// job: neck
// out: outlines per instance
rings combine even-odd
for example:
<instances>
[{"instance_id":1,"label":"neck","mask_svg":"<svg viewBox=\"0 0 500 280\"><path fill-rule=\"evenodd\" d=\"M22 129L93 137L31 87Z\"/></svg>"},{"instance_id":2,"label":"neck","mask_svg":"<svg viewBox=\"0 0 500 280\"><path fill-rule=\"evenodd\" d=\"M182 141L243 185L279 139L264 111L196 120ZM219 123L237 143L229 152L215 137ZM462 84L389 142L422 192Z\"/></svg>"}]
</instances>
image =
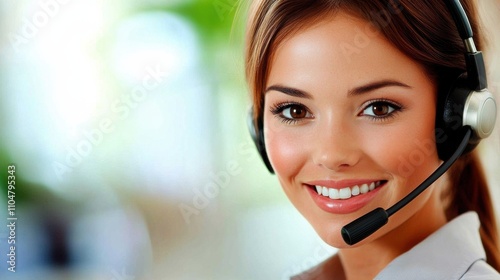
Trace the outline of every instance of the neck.
<instances>
[{"instance_id":1,"label":"neck","mask_svg":"<svg viewBox=\"0 0 500 280\"><path fill-rule=\"evenodd\" d=\"M397 226L377 239L365 244L352 248L347 248L339 250L339 255L345 275L346 279L372 279L390 263L397 257L409 250L445 224L447 223L446 218L439 195L440 192L435 190L428 196L421 209L412 215L405 212L408 209L403 209L390 218L394 221L404 219L410 215L403 223ZM391 227L391 219L385 227Z\"/></svg>"}]
</instances>

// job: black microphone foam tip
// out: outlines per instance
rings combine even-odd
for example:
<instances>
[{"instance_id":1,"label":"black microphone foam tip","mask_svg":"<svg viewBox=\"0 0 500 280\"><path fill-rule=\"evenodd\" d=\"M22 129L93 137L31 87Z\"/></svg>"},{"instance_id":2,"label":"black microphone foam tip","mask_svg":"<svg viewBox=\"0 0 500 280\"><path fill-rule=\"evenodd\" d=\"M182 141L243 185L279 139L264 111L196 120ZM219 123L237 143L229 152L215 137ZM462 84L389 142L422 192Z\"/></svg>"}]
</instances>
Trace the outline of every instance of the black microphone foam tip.
<instances>
[{"instance_id":1,"label":"black microphone foam tip","mask_svg":"<svg viewBox=\"0 0 500 280\"><path fill-rule=\"evenodd\" d=\"M342 228L341 233L344 240L348 245L353 245L359 242L367 237L376 231L383 226L388 222L388 215L386 211L382 208L377 208L372 211L355 220Z\"/></svg>"}]
</instances>

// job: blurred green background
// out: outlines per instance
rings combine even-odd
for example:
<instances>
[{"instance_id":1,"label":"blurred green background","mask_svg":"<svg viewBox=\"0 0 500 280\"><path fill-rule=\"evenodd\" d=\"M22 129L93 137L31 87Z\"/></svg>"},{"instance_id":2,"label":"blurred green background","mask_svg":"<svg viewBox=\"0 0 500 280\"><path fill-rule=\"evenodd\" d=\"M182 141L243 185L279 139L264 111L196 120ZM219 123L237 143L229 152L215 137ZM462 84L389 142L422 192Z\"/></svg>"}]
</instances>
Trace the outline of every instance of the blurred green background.
<instances>
[{"instance_id":1,"label":"blurred green background","mask_svg":"<svg viewBox=\"0 0 500 280\"><path fill-rule=\"evenodd\" d=\"M310 227L289 204L275 178L269 174L259 159L246 128L246 117L249 104L243 69L243 37L247 5L234 0L160 1L43 0L39 1L2 1L0 5L0 74L0 138L1 184L4 195L0 196L0 216L7 225L7 165L16 165L16 273L8 272L8 227L0 227L0 279L282 279L324 259L332 250L323 245Z\"/></svg>"},{"instance_id":2,"label":"blurred green background","mask_svg":"<svg viewBox=\"0 0 500 280\"><path fill-rule=\"evenodd\" d=\"M6 226L0 227L0 279L285 279L321 261L336 250L324 244L286 199L276 179L268 173L257 154L246 129L246 121L249 99L244 79L243 54L243 37L248 3L234 0L106 0L21 0L0 2L0 185L4 194L0 196L0 218L8 225L7 166L16 165L16 273L8 272L9 231ZM487 140L487 166L492 182L498 182L499 134L497 126L495 137ZM496 93L500 87L498 51L489 54L490 86ZM484 8L491 26L498 26L500 6L496 0ZM492 48L498 50L497 37L492 36ZM496 187L494 194L498 200L499 193Z\"/></svg>"}]
</instances>

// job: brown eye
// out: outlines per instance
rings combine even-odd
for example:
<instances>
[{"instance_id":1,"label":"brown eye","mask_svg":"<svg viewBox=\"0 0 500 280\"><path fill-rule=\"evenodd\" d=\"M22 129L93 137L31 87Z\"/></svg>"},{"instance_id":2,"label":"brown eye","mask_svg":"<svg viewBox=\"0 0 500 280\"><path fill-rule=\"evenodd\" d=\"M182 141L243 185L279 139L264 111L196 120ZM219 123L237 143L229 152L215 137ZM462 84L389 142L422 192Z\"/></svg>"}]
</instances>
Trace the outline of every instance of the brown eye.
<instances>
[{"instance_id":1,"label":"brown eye","mask_svg":"<svg viewBox=\"0 0 500 280\"><path fill-rule=\"evenodd\" d=\"M271 109L272 114L279 118L283 122L287 124L294 124L301 121L314 118L313 115L307 107L304 104L287 102L283 103L274 105Z\"/></svg>"},{"instance_id":2,"label":"brown eye","mask_svg":"<svg viewBox=\"0 0 500 280\"><path fill-rule=\"evenodd\" d=\"M401 110L401 107L386 101L377 101L370 104L364 109L363 110L362 115L374 117L372 118L384 118L390 116L396 111L397 111Z\"/></svg>"},{"instance_id":3,"label":"brown eye","mask_svg":"<svg viewBox=\"0 0 500 280\"><path fill-rule=\"evenodd\" d=\"M383 116L389 113L390 108L389 107L387 104L377 103L372 105L373 114L377 116Z\"/></svg>"},{"instance_id":4,"label":"brown eye","mask_svg":"<svg viewBox=\"0 0 500 280\"><path fill-rule=\"evenodd\" d=\"M282 110L280 115L281 115L283 119L292 120L300 120L313 117L312 116L312 115L305 106L298 104L290 104L285 106Z\"/></svg>"},{"instance_id":5,"label":"brown eye","mask_svg":"<svg viewBox=\"0 0 500 280\"><path fill-rule=\"evenodd\" d=\"M283 112L283 115L288 118L298 119L305 118L307 114L307 111L302 106L296 105L291 105L287 110L286 108Z\"/></svg>"}]
</instances>

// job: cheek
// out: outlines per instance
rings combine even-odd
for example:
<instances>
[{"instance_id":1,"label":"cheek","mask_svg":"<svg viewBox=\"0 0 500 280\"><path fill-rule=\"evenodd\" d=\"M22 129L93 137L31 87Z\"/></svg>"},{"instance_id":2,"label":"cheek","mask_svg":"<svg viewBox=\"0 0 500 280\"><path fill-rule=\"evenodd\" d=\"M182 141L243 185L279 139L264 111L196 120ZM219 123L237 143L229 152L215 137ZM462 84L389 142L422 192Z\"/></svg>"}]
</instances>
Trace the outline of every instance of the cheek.
<instances>
[{"instance_id":1,"label":"cheek","mask_svg":"<svg viewBox=\"0 0 500 280\"><path fill-rule=\"evenodd\" d=\"M382 136L375 137L367 135L362 137L367 140L363 144L367 152L375 163L379 165L397 179L405 181L423 180L424 178L432 173L439 164L434 136L434 123L433 118L426 118L426 120L421 122L414 122L414 125L403 124L392 127Z\"/></svg>"},{"instance_id":2,"label":"cheek","mask_svg":"<svg viewBox=\"0 0 500 280\"><path fill-rule=\"evenodd\" d=\"M294 175L297 174L306 160L307 152L303 149L304 145L301 141L301 136L285 129L273 126L272 121L264 130L266 149L268 155L271 163L276 172L277 175L285 179Z\"/></svg>"}]
</instances>

